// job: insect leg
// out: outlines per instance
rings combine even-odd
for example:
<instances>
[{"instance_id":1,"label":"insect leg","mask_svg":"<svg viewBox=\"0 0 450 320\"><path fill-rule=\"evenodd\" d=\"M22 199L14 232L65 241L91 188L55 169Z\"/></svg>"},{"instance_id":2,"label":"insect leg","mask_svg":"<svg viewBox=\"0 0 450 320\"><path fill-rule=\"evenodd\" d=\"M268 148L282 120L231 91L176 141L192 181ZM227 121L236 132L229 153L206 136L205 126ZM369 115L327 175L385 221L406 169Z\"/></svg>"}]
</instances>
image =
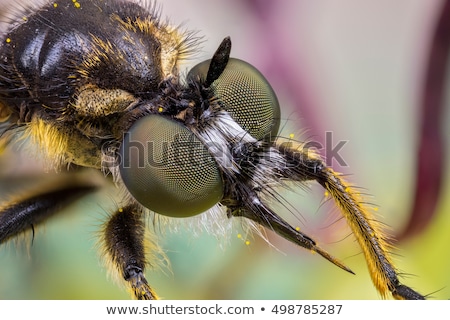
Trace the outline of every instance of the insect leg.
<instances>
[{"instance_id":1,"label":"insect leg","mask_svg":"<svg viewBox=\"0 0 450 320\"><path fill-rule=\"evenodd\" d=\"M320 157L308 150L295 150L280 144L277 148L283 154L286 161L285 169L280 174L287 178L300 181L309 180L315 180L326 189L340 208L356 238L364 254L373 283L380 293L385 298L390 291L396 299L424 299L424 297L410 288L401 284L398 278L398 273L393 264L389 255L390 244L387 237L368 209L364 206L360 195L355 191L331 168L326 166Z\"/></svg>"},{"instance_id":2,"label":"insect leg","mask_svg":"<svg viewBox=\"0 0 450 320\"><path fill-rule=\"evenodd\" d=\"M103 237L103 247L106 257L126 282L134 297L140 300L148 300L157 299L155 292L150 288L144 275L144 270L147 263L145 256L145 225L142 210L132 205L129 205L116 211L105 225Z\"/></svg>"},{"instance_id":3,"label":"insect leg","mask_svg":"<svg viewBox=\"0 0 450 320\"><path fill-rule=\"evenodd\" d=\"M92 186L77 186L69 186L58 190L31 196L27 198L18 200L13 200L7 203L0 208L0 244L10 239L23 232L32 229L34 235L34 226L61 210L65 206L96 189Z\"/></svg>"}]
</instances>

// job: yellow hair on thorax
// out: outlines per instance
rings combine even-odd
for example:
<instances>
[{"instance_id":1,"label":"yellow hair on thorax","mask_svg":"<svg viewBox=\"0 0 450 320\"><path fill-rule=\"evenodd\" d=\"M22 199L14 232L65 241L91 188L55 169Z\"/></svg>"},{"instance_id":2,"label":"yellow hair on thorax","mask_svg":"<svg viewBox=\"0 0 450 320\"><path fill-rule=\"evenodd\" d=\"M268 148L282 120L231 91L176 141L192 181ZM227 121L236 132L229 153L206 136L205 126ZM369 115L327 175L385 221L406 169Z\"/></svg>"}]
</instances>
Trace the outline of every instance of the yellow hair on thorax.
<instances>
[{"instance_id":1,"label":"yellow hair on thorax","mask_svg":"<svg viewBox=\"0 0 450 320\"><path fill-rule=\"evenodd\" d=\"M69 136L65 134L54 124L37 117L34 117L31 122L28 122L24 138L30 137L32 142L38 146L38 150L45 160L45 164L54 169L58 170L63 164L67 162L67 151L69 143Z\"/></svg>"},{"instance_id":2,"label":"yellow hair on thorax","mask_svg":"<svg viewBox=\"0 0 450 320\"><path fill-rule=\"evenodd\" d=\"M160 42L162 70L164 77L170 76L173 72L174 68L176 68L179 61L185 59L189 51L186 44L186 36L181 33L177 28L172 27L167 24L162 24L156 19L147 18L147 19L136 18L134 21L129 18L125 21L121 18L113 14L112 18L120 23L124 30L143 33L156 38Z\"/></svg>"}]
</instances>

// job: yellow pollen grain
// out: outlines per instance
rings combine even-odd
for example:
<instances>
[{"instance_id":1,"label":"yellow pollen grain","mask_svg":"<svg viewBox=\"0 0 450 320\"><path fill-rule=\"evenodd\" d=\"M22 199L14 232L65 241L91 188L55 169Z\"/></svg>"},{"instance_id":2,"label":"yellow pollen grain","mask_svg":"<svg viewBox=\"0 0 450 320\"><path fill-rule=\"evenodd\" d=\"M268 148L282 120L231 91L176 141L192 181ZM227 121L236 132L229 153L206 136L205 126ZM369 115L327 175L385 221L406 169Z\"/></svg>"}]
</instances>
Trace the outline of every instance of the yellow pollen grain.
<instances>
[{"instance_id":1,"label":"yellow pollen grain","mask_svg":"<svg viewBox=\"0 0 450 320\"><path fill-rule=\"evenodd\" d=\"M238 233L237 238L241 239L243 237L241 236L243 235L239 234Z\"/></svg>"},{"instance_id":2,"label":"yellow pollen grain","mask_svg":"<svg viewBox=\"0 0 450 320\"><path fill-rule=\"evenodd\" d=\"M246 240L245 243L247 246L250 245L250 241L248 240Z\"/></svg>"},{"instance_id":3,"label":"yellow pollen grain","mask_svg":"<svg viewBox=\"0 0 450 320\"><path fill-rule=\"evenodd\" d=\"M10 43L11 42L11 38L7 38L5 39L6 43Z\"/></svg>"},{"instance_id":4,"label":"yellow pollen grain","mask_svg":"<svg viewBox=\"0 0 450 320\"><path fill-rule=\"evenodd\" d=\"M374 207L373 209L374 211L378 211L380 209L378 207Z\"/></svg>"},{"instance_id":5,"label":"yellow pollen grain","mask_svg":"<svg viewBox=\"0 0 450 320\"><path fill-rule=\"evenodd\" d=\"M292 139L293 139L295 135L293 134L295 133L291 133L290 135L289 133L289 138Z\"/></svg>"},{"instance_id":6,"label":"yellow pollen grain","mask_svg":"<svg viewBox=\"0 0 450 320\"><path fill-rule=\"evenodd\" d=\"M296 231L300 231L300 227L297 226L295 229Z\"/></svg>"},{"instance_id":7,"label":"yellow pollen grain","mask_svg":"<svg viewBox=\"0 0 450 320\"><path fill-rule=\"evenodd\" d=\"M349 186L348 188L347 186L345 189L345 192L349 192L350 190Z\"/></svg>"},{"instance_id":8,"label":"yellow pollen grain","mask_svg":"<svg viewBox=\"0 0 450 320\"><path fill-rule=\"evenodd\" d=\"M329 192L327 191L325 191L324 194L325 197L328 197L329 196Z\"/></svg>"},{"instance_id":9,"label":"yellow pollen grain","mask_svg":"<svg viewBox=\"0 0 450 320\"><path fill-rule=\"evenodd\" d=\"M159 113L163 112L164 108L163 110L163 107L160 107L158 108L158 112L161 112Z\"/></svg>"},{"instance_id":10,"label":"yellow pollen grain","mask_svg":"<svg viewBox=\"0 0 450 320\"><path fill-rule=\"evenodd\" d=\"M58 7L58 4L57 3L53 3L53 7L56 8Z\"/></svg>"},{"instance_id":11,"label":"yellow pollen grain","mask_svg":"<svg viewBox=\"0 0 450 320\"><path fill-rule=\"evenodd\" d=\"M76 8L80 8L81 6L81 4L79 2L73 1L75 9Z\"/></svg>"},{"instance_id":12,"label":"yellow pollen grain","mask_svg":"<svg viewBox=\"0 0 450 320\"><path fill-rule=\"evenodd\" d=\"M118 210L119 212L123 212L123 208L119 208Z\"/></svg>"}]
</instances>

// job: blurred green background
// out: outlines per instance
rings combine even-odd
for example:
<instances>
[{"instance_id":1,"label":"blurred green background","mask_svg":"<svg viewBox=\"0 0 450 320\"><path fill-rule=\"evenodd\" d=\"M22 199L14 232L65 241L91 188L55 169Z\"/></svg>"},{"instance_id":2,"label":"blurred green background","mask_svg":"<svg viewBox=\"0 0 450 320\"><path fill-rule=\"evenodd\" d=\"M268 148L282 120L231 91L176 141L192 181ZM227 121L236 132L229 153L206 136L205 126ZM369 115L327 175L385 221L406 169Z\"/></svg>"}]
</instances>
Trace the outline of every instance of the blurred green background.
<instances>
[{"instance_id":1,"label":"blurred green background","mask_svg":"<svg viewBox=\"0 0 450 320\"><path fill-rule=\"evenodd\" d=\"M265 74L278 94L285 121L285 136L294 131L297 137L324 140L326 130L333 132L333 146L340 141L348 141L339 152L347 166L332 163L336 170L349 174L348 179L374 196L369 200L379 206L380 219L398 233L404 228L412 206L419 118L418 112L422 81L430 38L442 1L401 0L395 1L324 0L279 1L263 24L247 1L192 0L188 1L160 0L163 16L168 16L175 25L182 24L182 28L198 30L205 40L200 51L183 65L187 69L198 62L209 58L223 38L229 35L233 42L232 55L252 63ZM218 239L207 232L194 236L191 228L181 228L178 233L164 232L160 237L160 242L172 262L172 270L148 270L147 277L160 296L168 299L380 299L370 280L364 259L343 221L336 222L340 212L329 203L323 204L323 191L312 183L310 191L283 193L298 211L296 216L279 208L281 215L315 239L332 254L345 262L357 275L348 274L318 256L298 248L268 232L273 247L255 235L246 246L246 236L238 227L232 230L227 239ZM38 229L32 248L12 242L0 247L0 299L128 299L129 295L108 278L95 249L96 233L106 216L105 211L114 207L115 188L106 188L76 203ZM403 282L424 294L429 294L436 299L448 299L450 295L450 254L448 248L450 241L450 222L449 173L447 169L440 200L433 221L424 231L413 238L397 243L395 260L399 269L404 273ZM39 166L28 157L11 160L6 152L0 161L2 199L11 188L11 176L37 173ZM275 71L280 61L288 62L297 78L281 78ZM293 101L291 87L297 87L305 94L305 104L300 111ZM448 106L443 119L446 138L450 136L450 117ZM22 184L32 183L22 179ZM449 142L447 138L447 159Z\"/></svg>"}]
</instances>

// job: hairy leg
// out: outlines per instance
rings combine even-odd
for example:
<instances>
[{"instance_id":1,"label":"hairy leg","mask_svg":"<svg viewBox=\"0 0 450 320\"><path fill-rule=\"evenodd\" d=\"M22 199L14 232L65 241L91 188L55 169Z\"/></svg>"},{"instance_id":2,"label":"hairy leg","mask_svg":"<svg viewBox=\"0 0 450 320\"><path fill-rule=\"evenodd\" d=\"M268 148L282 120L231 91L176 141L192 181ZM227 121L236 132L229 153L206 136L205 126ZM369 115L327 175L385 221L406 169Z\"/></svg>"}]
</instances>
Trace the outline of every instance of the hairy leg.
<instances>
[{"instance_id":1,"label":"hairy leg","mask_svg":"<svg viewBox=\"0 0 450 320\"><path fill-rule=\"evenodd\" d=\"M137 206L129 205L116 211L105 225L103 232L103 248L106 259L108 259L112 266L125 281L132 294L136 299L143 300L150 300L158 298L154 291L150 288L144 275L144 271L147 264L145 256L145 224L143 218L143 212Z\"/></svg>"},{"instance_id":2,"label":"hairy leg","mask_svg":"<svg viewBox=\"0 0 450 320\"><path fill-rule=\"evenodd\" d=\"M57 190L49 191L45 193L29 195L28 197L23 197L19 199L14 199L4 204L0 209L0 244L18 235L23 232L30 230L34 230L34 226L40 223L59 211L65 206L85 195L93 191L96 188L92 186L68 186Z\"/></svg>"},{"instance_id":3,"label":"hairy leg","mask_svg":"<svg viewBox=\"0 0 450 320\"><path fill-rule=\"evenodd\" d=\"M356 238L364 254L373 283L384 298L391 292L395 299L424 299L424 297L410 288L401 284L398 278L398 273L391 260L389 252L391 248L387 236L371 212L363 203L361 196L336 173L332 168L328 167L318 156L311 152L300 150L295 150L282 146L278 146L279 150L285 157L287 164L285 170L281 173L290 179L302 181L306 180L314 180L324 187L340 208Z\"/></svg>"}]
</instances>

